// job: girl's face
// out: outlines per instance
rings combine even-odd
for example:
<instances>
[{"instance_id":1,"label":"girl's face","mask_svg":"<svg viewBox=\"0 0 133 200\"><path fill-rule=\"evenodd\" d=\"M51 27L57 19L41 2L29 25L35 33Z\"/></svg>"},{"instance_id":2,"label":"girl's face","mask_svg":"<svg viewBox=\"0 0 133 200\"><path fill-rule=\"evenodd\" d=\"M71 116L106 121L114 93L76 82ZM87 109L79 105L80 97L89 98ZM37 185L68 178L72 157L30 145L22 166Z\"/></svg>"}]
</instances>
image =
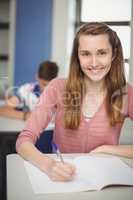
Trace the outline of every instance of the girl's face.
<instances>
[{"instance_id":1,"label":"girl's face","mask_svg":"<svg viewBox=\"0 0 133 200\"><path fill-rule=\"evenodd\" d=\"M90 80L94 82L96 82L103 81L105 77L109 71L111 67L112 57L112 48L110 43L109 42L108 35L106 34L101 34L99 35L81 35L79 39L78 58L79 56L80 65L82 70L86 76Z\"/></svg>"}]
</instances>

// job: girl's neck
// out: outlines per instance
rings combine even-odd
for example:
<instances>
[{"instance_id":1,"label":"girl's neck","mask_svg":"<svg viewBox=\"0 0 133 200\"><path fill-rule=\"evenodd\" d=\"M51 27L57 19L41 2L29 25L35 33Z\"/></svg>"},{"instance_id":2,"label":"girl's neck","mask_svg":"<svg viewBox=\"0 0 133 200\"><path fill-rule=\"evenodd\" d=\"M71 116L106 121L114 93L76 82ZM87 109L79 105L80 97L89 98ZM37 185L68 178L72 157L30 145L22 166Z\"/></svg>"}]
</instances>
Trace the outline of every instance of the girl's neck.
<instances>
[{"instance_id":1,"label":"girl's neck","mask_svg":"<svg viewBox=\"0 0 133 200\"><path fill-rule=\"evenodd\" d=\"M96 94L102 93L106 91L104 81L103 80L94 82L95 81L92 81L87 78L85 79L86 89L87 94L88 92L91 93L98 93Z\"/></svg>"}]
</instances>

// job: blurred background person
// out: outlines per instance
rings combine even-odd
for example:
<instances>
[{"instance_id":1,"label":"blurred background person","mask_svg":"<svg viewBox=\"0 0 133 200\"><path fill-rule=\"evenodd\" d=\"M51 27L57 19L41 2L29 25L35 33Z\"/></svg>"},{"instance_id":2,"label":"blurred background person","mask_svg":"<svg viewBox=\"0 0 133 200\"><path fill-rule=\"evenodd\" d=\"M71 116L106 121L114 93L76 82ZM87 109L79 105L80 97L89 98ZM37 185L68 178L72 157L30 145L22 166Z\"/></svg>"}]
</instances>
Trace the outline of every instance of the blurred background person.
<instances>
[{"instance_id":1,"label":"blurred background person","mask_svg":"<svg viewBox=\"0 0 133 200\"><path fill-rule=\"evenodd\" d=\"M54 62L50 61L45 61L40 63L36 77L36 82L26 83L22 85L15 91L13 95L9 97L7 94L6 101L6 105L1 107L0 110L0 115L3 116L14 118L23 119L27 119L30 113L34 108L37 103L41 93L51 80L57 77L58 73L58 69L59 69L58 65Z\"/></svg>"}]
</instances>

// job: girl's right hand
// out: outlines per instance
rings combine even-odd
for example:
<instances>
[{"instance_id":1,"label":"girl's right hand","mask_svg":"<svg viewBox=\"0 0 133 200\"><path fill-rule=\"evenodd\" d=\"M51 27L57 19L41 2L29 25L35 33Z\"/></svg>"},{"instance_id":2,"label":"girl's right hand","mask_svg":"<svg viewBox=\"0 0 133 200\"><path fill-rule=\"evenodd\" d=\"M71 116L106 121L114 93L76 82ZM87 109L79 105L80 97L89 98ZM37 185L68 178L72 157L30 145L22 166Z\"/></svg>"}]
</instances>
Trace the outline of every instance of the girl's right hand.
<instances>
[{"instance_id":1,"label":"girl's right hand","mask_svg":"<svg viewBox=\"0 0 133 200\"><path fill-rule=\"evenodd\" d=\"M53 161L53 162L47 173L50 179L54 181L71 181L73 178L75 174L76 168L75 170L75 166L71 164L66 162L64 163L63 163L59 161Z\"/></svg>"}]
</instances>

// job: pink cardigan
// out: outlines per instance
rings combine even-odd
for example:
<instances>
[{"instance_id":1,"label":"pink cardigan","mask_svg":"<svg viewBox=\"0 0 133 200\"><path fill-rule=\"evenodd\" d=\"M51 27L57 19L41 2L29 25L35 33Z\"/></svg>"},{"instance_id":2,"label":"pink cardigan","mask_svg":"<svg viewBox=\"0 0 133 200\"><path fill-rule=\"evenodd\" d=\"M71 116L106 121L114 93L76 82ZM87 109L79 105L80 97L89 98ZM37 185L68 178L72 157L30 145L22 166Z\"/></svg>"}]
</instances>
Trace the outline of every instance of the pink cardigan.
<instances>
[{"instance_id":1,"label":"pink cardigan","mask_svg":"<svg viewBox=\"0 0 133 200\"><path fill-rule=\"evenodd\" d=\"M91 119L88 122L82 113L81 118L81 122L78 130L65 129L63 125L63 113L64 111L62 102L62 98L64 93L65 79L53 79L44 91L41 96L38 103L32 113L30 117L27 121L24 130L20 134L17 140L16 147L17 151L22 142L29 141L35 144L37 140L42 132L47 126L51 120L54 113L55 115L55 127L53 137L54 142L58 144L60 151L64 153L82 153L89 152L95 148L101 145L113 145L118 144L121 130L122 124L118 123L117 125L110 127L107 115L105 108L105 101ZM124 107L124 116L133 119L133 87L128 84L128 95L127 102Z\"/></svg>"}]
</instances>

